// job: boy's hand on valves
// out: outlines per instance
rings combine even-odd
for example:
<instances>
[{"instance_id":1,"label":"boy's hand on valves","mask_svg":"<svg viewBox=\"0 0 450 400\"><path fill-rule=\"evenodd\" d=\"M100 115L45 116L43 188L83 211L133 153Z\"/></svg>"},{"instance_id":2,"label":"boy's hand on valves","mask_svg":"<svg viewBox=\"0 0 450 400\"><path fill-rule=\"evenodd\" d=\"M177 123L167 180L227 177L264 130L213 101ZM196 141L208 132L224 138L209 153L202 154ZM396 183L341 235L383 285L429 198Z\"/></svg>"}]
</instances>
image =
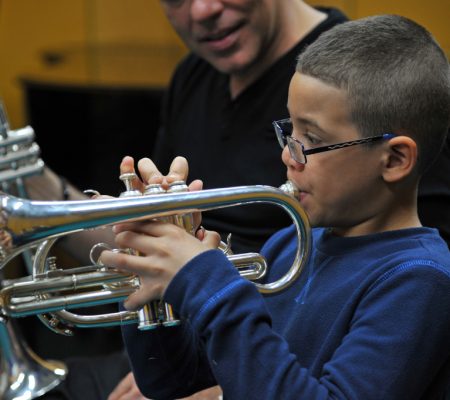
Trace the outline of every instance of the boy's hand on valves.
<instances>
[{"instance_id":1,"label":"boy's hand on valves","mask_svg":"<svg viewBox=\"0 0 450 400\"><path fill-rule=\"evenodd\" d=\"M138 161L137 166L139 174L142 180L136 179L134 183L134 188L143 192L147 184L161 184L166 191L170 184L176 181L186 181L188 176L189 169L187 160L183 157L176 157L172 162L169 171L167 175L163 175L150 158L143 158ZM134 159L127 155L122 161L120 167L120 173L136 173L134 165ZM194 180L189 186L189 190L201 190L203 184L198 180Z\"/></svg>"},{"instance_id":2,"label":"boy's hand on valves","mask_svg":"<svg viewBox=\"0 0 450 400\"><path fill-rule=\"evenodd\" d=\"M128 310L136 310L152 300L161 299L168 285L179 270L190 260L201 253L218 247L221 237L215 232L209 232L202 229L195 237L188 233L184 229L169 223L157 221L140 221L116 225L113 230L116 235L115 242L121 248L132 248L139 252L139 255L104 251L100 258L102 263L136 274L140 279L140 288L127 299L124 304Z\"/></svg>"},{"instance_id":3,"label":"boy's hand on valves","mask_svg":"<svg viewBox=\"0 0 450 400\"><path fill-rule=\"evenodd\" d=\"M186 181L188 176L189 169L187 160L183 157L179 156L179 157L174 158L170 166L168 175L163 178L163 186L166 190L170 184L176 181ZM194 191L198 191L202 190L203 186L203 182L198 179L191 182L188 186L190 192ZM195 228L201 225L201 213L193 213L194 223Z\"/></svg>"},{"instance_id":4,"label":"boy's hand on valves","mask_svg":"<svg viewBox=\"0 0 450 400\"><path fill-rule=\"evenodd\" d=\"M188 176L189 169L187 160L183 157L176 157L172 162L167 175L163 176L154 163L148 158L139 159L138 164L137 163L139 174L142 180L136 178L133 184L133 188L144 192L146 184L160 184L166 190L168 189L170 184L176 181L186 181ZM134 159L127 155L122 161L120 167L121 174L135 172L134 163ZM197 179L191 182L188 187L190 191L198 191L203 189L203 182ZM194 213L194 226L198 227L201 222L201 213Z\"/></svg>"},{"instance_id":5,"label":"boy's hand on valves","mask_svg":"<svg viewBox=\"0 0 450 400\"><path fill-rule=\"evenodd\" d=\"M133 180L133 189L138 190L143 193L147 184L152 183L156 183L160 184L162 181L162 175L159 171L156 166L151 160L147 158L141 159L138 163L138 169L139 173L136 172L135 165L133 157L125 156L122 160L120 167L120 174L122 175L128 173L136 173L137 178ZM143 170L140 169L139 164L143 164ZM147 181L151 178L152 182Z\"/></svg>"}]
</instances>

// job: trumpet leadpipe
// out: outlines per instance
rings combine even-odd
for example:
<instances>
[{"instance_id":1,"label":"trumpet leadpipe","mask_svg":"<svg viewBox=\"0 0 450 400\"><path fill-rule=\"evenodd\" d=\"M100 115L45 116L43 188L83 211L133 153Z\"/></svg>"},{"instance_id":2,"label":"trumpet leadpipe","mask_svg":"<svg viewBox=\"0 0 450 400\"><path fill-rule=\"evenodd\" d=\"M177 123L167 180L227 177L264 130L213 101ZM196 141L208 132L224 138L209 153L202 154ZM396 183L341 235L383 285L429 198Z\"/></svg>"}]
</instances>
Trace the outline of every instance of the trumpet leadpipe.
<instances>
[{"instance_id":1,"label":"trumpet leadpipe","mask_svg":"<svg viewBox=\"0 0 450 400\"><path fill-rule=\"evenodd\" d=\"M127 221L168 216L196 212L254 203L271 203L282 207L291 217L306 239L307 228L303 227L306 215L296 199L276 188L262 186L248 186L220 189L212 189L195 192L186 192L159 194L155 196L126 197L122 198L73 201L31 201L4 194L0 196L0 261L3 265L26 248L41 241L85 230Z\"/></svg>"}]
</instances>

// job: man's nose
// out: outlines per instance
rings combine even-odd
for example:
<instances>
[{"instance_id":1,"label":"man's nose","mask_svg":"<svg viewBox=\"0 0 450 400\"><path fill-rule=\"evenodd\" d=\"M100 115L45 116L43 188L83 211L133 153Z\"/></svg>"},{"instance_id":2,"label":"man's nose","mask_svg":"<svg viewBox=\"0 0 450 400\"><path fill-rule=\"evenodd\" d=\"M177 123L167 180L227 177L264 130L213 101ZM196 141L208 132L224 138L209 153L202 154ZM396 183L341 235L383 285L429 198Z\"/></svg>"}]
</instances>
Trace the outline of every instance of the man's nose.
<instances>
[{"instance_id":1,"label":"man's nose","mask_svg":"<svg viewBox=\"0 0 450 400\"><path fill-rule=\"evenodd\" d=\"M202 21L213 18L220 14L223 10L224 6L221 0L191 0L191 16L193 20L198 21Z\"/></svg>"}]
</instances>

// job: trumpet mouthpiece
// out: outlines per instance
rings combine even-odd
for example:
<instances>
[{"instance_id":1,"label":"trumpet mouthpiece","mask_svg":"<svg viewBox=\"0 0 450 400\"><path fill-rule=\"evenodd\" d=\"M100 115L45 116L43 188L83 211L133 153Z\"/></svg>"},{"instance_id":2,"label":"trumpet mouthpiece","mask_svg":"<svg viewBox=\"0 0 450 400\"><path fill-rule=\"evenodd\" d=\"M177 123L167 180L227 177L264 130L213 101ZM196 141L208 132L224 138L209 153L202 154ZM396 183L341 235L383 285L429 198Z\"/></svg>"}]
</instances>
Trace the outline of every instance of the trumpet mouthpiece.
<instances>
[{"instance_id":1,"label":"trumpet mouthpiece","mask_svg":"<svg viewBox=\"0 0 450 400\"><path fill-rule=\"evenodd\" d=\"M289 180L280 186L280 190L296 198L297 196L298 198L299 191L297 187L290 181Z\"/></svg>"}]
</instances>

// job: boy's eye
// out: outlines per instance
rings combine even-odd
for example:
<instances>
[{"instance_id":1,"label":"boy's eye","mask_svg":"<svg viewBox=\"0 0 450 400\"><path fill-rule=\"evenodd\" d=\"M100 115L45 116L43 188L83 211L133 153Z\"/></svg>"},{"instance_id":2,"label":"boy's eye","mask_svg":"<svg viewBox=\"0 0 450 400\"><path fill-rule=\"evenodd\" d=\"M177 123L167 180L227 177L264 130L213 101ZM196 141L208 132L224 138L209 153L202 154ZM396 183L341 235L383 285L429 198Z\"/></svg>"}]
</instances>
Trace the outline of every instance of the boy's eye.
<instances>
[{"instance_id":1,"label":"boy's eye","mask_svg":"<svg viewBox=\"0 0 450 400\"><path fill-rule=\"evenodd\" d=\"M305 132L303 136L302 140L306 146L310 145L311 146L316 146L320 144L321 143L321 139L314 135L309 132Z\"/></svg>"}]
</instances>

